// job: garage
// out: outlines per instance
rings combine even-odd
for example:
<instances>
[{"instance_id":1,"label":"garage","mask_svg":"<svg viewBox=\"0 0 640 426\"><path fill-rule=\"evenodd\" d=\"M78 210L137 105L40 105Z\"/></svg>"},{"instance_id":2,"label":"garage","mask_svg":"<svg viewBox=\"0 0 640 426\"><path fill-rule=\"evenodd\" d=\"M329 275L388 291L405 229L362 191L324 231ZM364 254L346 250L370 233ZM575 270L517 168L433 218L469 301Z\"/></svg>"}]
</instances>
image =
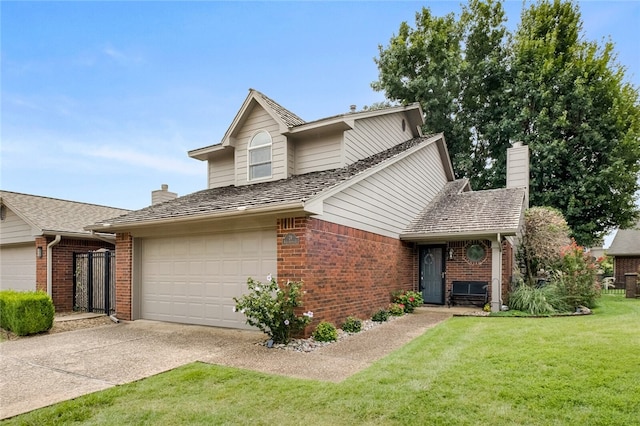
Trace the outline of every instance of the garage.
<instances>
[{"instance_id":1,"label":"garage","mask_svg":"<svg viewBox=\"0 0 640 426\"><path fill-rule=\"evenodd\" d=\"M0 247L0 290L11 289L22 291L34 291L36 288L36 256L34 242L24 245L18 245L4 246Z\"/></svg>"},{"instance_id":2,"label":"garage","mask_svg":"<svg viewBox=\"0 0 640 426\"><path fill-rule=\"evenodd\" d=\"M248 276L264 282L267 275L276 273L276 228L249 231L142 239L139 246L141 256L140 275L140 316L145 319L234 328L249 328L242 314L233 312L234 298L240 296L247 290L246 283Z\"/></svg>"}]
</instances>

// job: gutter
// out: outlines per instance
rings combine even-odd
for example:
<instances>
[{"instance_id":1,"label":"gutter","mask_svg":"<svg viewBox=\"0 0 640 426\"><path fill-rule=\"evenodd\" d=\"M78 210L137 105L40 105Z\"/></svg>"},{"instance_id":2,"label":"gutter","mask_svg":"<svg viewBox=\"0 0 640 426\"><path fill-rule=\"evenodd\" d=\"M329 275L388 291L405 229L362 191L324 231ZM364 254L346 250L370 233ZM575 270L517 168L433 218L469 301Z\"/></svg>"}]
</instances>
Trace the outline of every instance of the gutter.
<instances>
[{"instance_id":1,"label":"gutter","mask_svg":"<svg viewBox=\"0 0 640 426\"><path fill-rule=\"evenodd\" d=\"M83 229L93 232L100 230L110 233L115 233L120 230L130 230L133 228L138 228L152 226L184 223L189 222L198 222L235 217L249 216L273 213L274 212L284 212L305 211L313 214L313 211L308 211L305 204L306 200L302 200L284 204L279 204L253 208L250 206L239 206L232 210L228 210L213 214L191 215L176 217L171 217L141 221L112 224L105 222L88 226Z\"/></svg>"},{"instance_id":2,"label":"gutter","mask_svg":"<svg viewBox=\"0 0 640 426\"><path fill-rule=\"evenodd\" d=\"M47 294L52 297L52 256L53 247L57 245L61 240L62 236L59 234L55 236L54 240L47 245Z\"/></svg>"},{"instance_id":3,"label":"gutter","mask_svg":"<svg viewBox=\"0 0 640 426\"><path fill-rule=\"evenodd\" d=\"M110 244L115 244L115 236L108 237L101 235L97 233L93 230L90 231L92 236L102 241L106 242Z\"/></svg>"}]
</instances>

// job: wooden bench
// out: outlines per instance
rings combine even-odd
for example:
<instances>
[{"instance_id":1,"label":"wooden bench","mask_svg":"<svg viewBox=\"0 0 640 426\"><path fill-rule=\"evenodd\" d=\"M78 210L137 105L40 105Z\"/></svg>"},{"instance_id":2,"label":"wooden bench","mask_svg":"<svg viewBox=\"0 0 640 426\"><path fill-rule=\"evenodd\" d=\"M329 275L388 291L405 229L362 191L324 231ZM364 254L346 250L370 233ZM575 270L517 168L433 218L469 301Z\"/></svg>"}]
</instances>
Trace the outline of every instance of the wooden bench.
<instances>
[{"instance_id":1,"label":"wooden bench","mask_svg":"<svg viewBox=\"0 0 640 426\"><path fill-rule=\"evenodd\" d=\"M448 301L448 306L450 307L460 302L470 303L474 305L484 307L487 302L488 304L488 283L481 281L453 281Z\"/></svg>"}]
</instances>

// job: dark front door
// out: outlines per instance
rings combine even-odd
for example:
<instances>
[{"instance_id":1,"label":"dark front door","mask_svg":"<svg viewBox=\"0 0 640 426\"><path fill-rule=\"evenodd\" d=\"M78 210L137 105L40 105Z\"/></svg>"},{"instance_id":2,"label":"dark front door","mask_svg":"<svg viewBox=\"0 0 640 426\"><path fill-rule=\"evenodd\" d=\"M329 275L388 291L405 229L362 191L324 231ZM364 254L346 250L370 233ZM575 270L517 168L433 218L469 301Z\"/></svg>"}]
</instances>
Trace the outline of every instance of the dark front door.
<instances>
[{"instance_id":1,"label":"dark front door","mask_svg":"<svg viewBox=\"0 0 640 426\"><path fill-rule=\"evenodd\" d=\"M419 251L420 261L420 287L423 297L425 303L436 304L444 304L445 283L444 276L444 246L422 246Z\"/></svg>"}]
</instances>

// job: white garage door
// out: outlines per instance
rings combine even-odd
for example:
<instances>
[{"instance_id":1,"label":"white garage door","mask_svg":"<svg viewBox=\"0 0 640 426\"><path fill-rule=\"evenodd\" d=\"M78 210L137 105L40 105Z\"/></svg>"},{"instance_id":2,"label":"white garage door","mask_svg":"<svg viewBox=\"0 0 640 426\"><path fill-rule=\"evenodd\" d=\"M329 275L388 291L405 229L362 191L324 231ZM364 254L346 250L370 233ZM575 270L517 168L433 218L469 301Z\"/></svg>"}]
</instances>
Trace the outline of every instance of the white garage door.
<instances>
[{"instance_id":1,"label":"white garage door","mask_svg":"<svg viewBox=\"0 0 640 426\"><path fill-rule=\"evenodd\" d=\"M36 255L34 243L31 243L27 245L2 247L0 249L0 290L11 289L22 291L34 291L36 288Z\"/></svg>"},{"instance_id":2,"label":"white garage door","mask_svg":"<svg viewBox=\"0 0 640 426\"><path fill-rule=\"evenodd\" d=\"M249 276L265 282L267 274L276 274L276 229L265 230L206 235L143 239L141 245L142 264L141 269L141 317L145 319L236 328L249 328L242 314L233 312L234 302L232 298L240 296L247 291L246 281Z\"/></svg>"}]
</instances>

